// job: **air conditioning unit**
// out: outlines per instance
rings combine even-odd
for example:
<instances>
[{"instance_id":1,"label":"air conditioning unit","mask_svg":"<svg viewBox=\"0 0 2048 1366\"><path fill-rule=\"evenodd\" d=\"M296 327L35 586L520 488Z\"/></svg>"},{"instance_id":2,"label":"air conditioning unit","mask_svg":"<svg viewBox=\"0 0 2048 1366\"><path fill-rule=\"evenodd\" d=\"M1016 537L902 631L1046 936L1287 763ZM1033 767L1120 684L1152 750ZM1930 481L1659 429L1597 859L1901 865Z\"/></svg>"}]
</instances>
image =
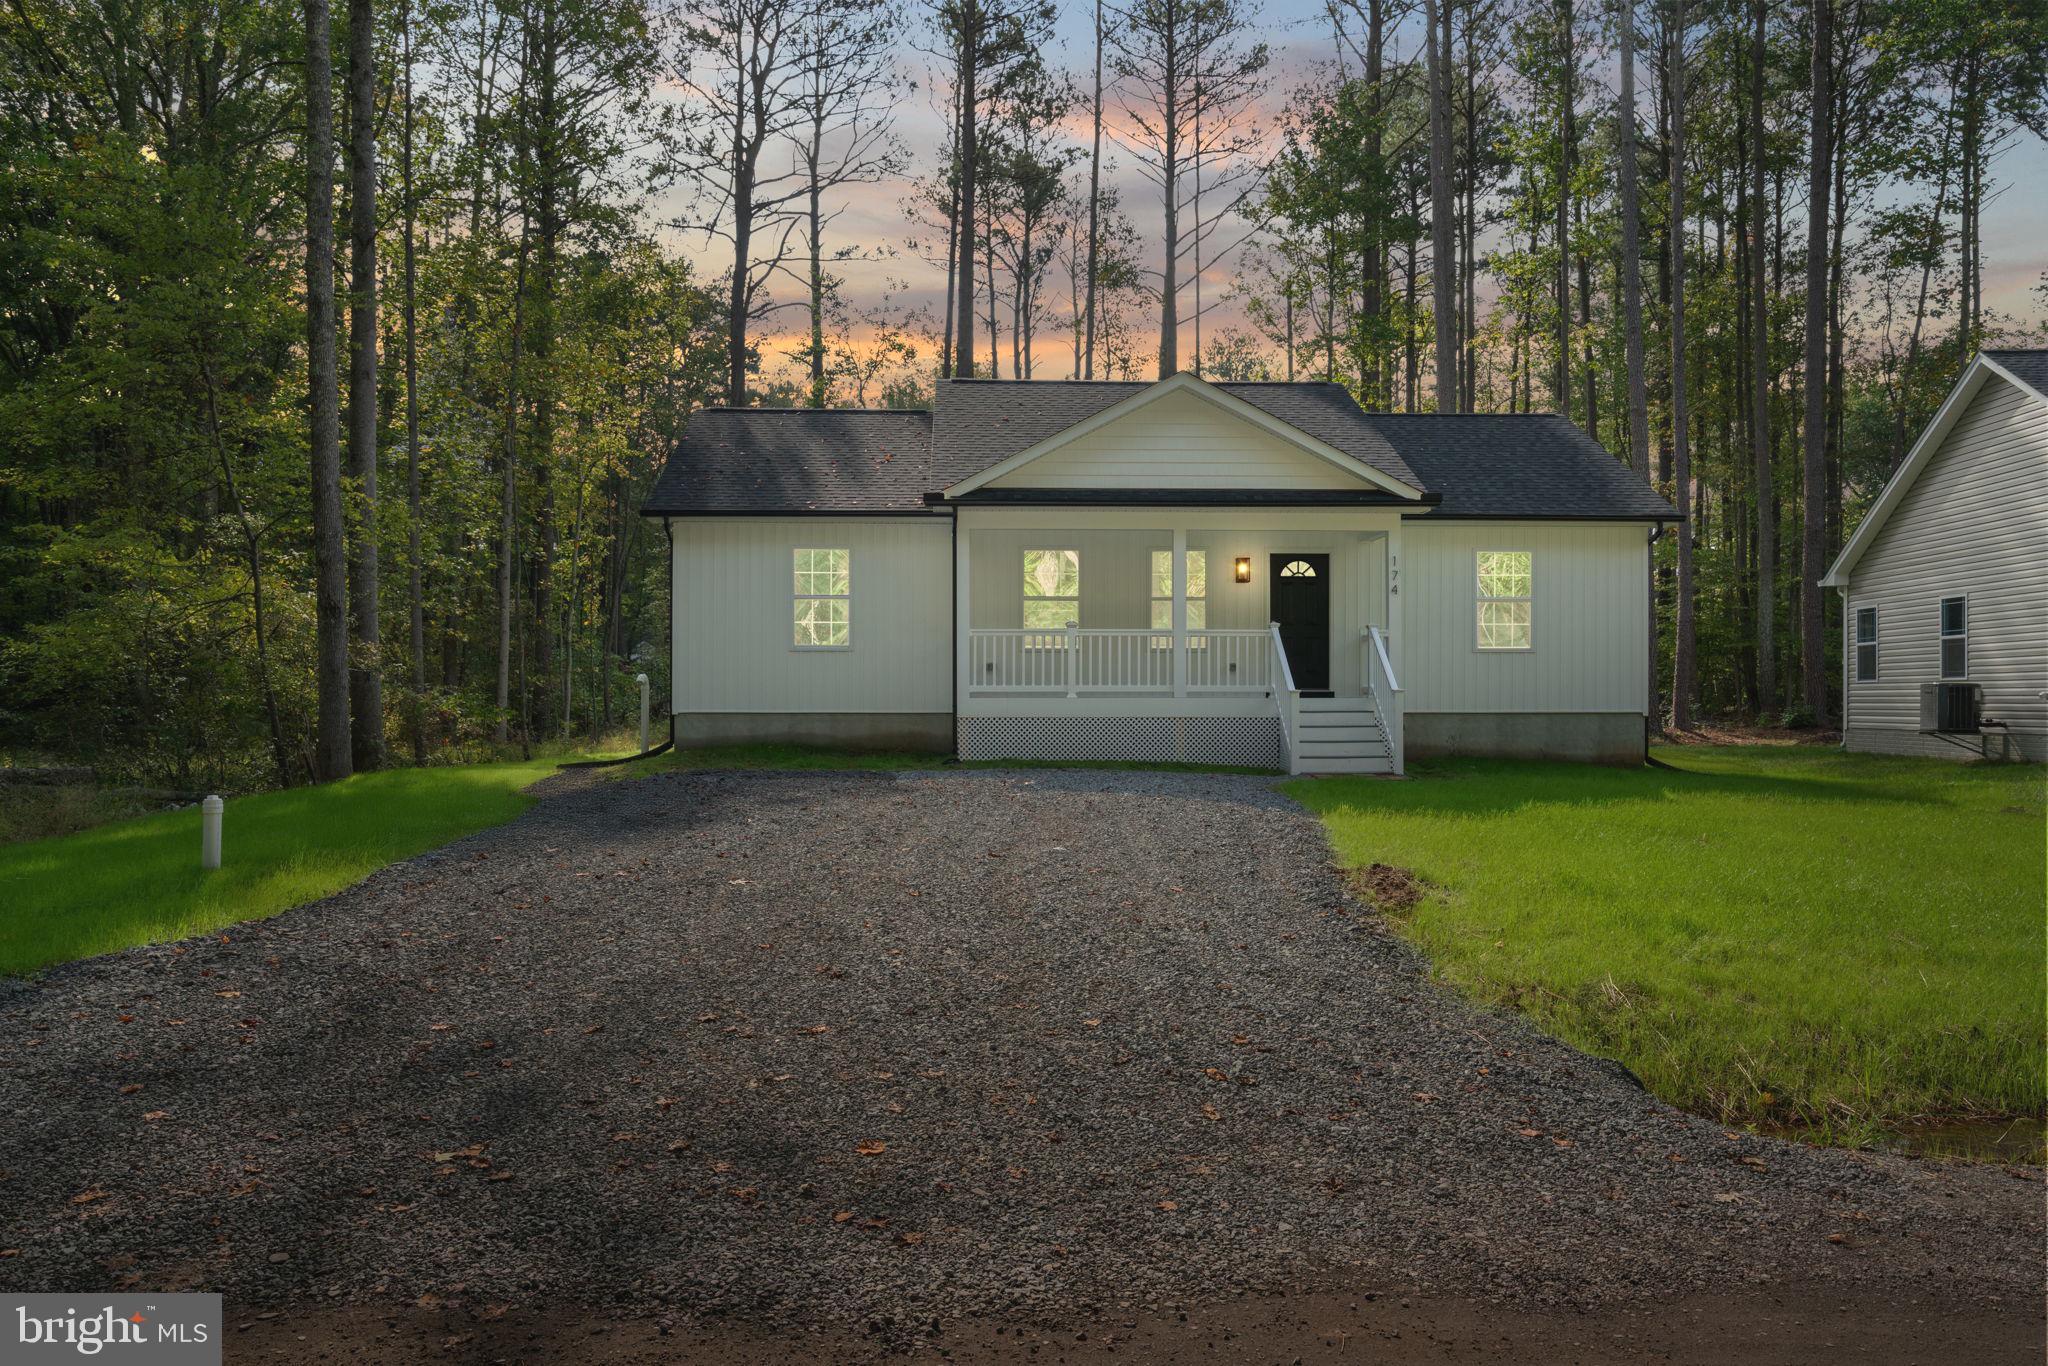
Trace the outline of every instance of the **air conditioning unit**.
<instances>
[{"instance_id":1,"label":"air conditioning unit","mask_svg":"<svg viewBox=\"0 0 2048 1366\"><path fill-rule=\"evenodd\" d=\"M1981 732L1982 687L1973 683L1927 683L1920 686L1920 733L1976 734Z\"/></svg>"}]
</instances>

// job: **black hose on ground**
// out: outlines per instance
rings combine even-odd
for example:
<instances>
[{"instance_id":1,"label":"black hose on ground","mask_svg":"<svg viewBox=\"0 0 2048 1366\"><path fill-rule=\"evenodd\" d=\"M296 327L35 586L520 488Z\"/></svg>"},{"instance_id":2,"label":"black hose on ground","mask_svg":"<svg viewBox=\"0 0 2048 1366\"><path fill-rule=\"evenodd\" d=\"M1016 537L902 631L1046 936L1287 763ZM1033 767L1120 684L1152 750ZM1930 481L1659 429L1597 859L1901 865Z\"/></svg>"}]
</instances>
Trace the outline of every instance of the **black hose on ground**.
<instances>
[{"instance_id":1,"label":"black hose on ground","mask_svg":"<svg viewBox=\"0 0 2048 1366\"><path fill-rule=\"evenodd\" d=\"M559 768L570 769L596 768L616 766L654 757L674 748L674 741L671 739L654 748L640 753L618 758L571 762L562 764Z\"/></svg>"}]
</instances>

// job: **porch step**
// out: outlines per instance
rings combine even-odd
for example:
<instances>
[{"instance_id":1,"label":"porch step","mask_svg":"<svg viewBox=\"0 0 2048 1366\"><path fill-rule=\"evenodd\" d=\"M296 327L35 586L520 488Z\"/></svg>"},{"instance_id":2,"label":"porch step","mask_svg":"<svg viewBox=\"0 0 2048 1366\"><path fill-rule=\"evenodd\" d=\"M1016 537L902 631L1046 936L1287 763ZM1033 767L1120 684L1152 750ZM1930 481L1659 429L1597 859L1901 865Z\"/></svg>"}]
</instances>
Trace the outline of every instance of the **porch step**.
<instances>
[{"instance_id":1,"label":"porch step","mask_svg":"<svg viewBox=\"0 0 2048 1366\"><path fill-rule=\"evenodd\" d=\"M1298 701L1300 711L1304 714L1327 712L1357 712L1369 714L1374 711L1373 699L1365 697L1302 697Z\"/></svg>"},{"instance_id":2,"label":"porch step","mask_svg":"<svg viewBox=\"0 0 2048 1366\"><path fill-rule=\"evenodd\" d=\"M1382 774L1393 769L1386 741L1370 698L1300 699L1299 727L1293 742L1294 766L1303 773L1340 773Z\"/></svg>"},{"instance_id":3,"label":"porch step","mask_svg":"<svg viewBox=\"0 0 2048 1366\"><path fill-rule=\"evenodd\" d=\"M1357 773L1362 774L1387 774L1393 770L1390 762L1383 754L1377 757L1313 757L1305 755L1299 757L1298 764L1301 774L1308 775Z\"/></svg>"},{"instance_id":4,"label":"porch step","mask_svg":"<svg viewBox=\"0 0 2048 1366\"><path fill-rule=\"evenodd\" d=\"M1299 738L1305 744L1324 742L1377 742L1381 740L1381 732L1370 713L1359 717L1343 716L1340 723L1311 723L1304 719Z\"/></svg>"}]
</instances>

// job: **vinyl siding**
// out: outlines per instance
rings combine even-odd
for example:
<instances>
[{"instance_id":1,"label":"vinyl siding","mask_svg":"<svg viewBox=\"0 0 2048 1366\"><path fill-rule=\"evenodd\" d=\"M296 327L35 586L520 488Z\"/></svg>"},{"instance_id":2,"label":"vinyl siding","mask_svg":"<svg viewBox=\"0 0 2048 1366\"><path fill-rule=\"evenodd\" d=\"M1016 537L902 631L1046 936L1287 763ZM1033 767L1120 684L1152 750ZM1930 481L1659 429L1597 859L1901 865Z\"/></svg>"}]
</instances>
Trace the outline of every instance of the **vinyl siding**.
<instances>
[{"instance_id":1,"label":"vinyl siding","mask_svg":"<svg viewBox=\"0 0 2048 1366\"><path fill-rule=\"evenodd\" d=\"M1918 737L1920 685L1939 681L1939 601L1954 596L1968 597L1967 680L1983 685L1985 714L2029 735L2048 734L2048 625L2048 407L1994 373L1983 384L1850 573L1844 616L1844 648L1850 663L1845 726L1850 749L1961 754L1941 741ZM1857 608L1878 608L1878 679L1854 679L1854 621Z\"/></svg>"},{"instance_id":2,"label":"vinyl siding","mask_svg":"<svg viewBox=\"0 0 2048 1366\"><path fill-rule=\"evenodd\" d=\"M1402 582L1406 638L1400 650L1407 709L1417 713L1647 712L1648 657L1646 524L1527 522L1432 522L1425 518L1407 522ZM1480 550L1528 550L1533 555L1532 650L1518 652L1477 650L1476 556Z\"/></svg>"},{"instance_id":3,"label":"vinyl siding","mask_svg":"<svg viewBox=\"0 0 2048 1366\"><path fill-rule=\"evenodd\" d=\"M991 481L989 487L1070 488L1167 488L1358 489L1364 481L1190 393L1171 394Z\"/></svg>"},{"instance_id":4,"label":"vinyl siding","mask_svg":"<svg viewBox=\"0 0 2048 1366\"><path fill-rule=\"evenodd\" d=\"M673 709L679 713L947 713L951 711L952 584L950 523L936 519L677 519L673 523ZM851 549L851 648L843 650L792 649L792 551L798 547Z\"/></svg>"}]
</instances>

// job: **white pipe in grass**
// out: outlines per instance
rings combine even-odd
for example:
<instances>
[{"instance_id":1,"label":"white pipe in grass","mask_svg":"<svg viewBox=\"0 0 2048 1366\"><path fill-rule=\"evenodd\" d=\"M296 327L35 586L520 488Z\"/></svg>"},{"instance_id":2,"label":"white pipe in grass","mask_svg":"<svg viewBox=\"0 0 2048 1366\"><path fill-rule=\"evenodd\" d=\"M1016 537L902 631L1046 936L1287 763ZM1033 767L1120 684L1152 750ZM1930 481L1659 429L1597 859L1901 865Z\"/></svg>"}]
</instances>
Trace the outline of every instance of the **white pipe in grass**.
<instances>
[{"instance_id":1,"label":"white pipe in grass","mask_svg":"<svg viewBox=\"0 0 2048 1366\"><path fill-rule=\"evenodd\" d=\"M200 802L202 839L201 865L203 870L217 870L221 865L222 823L224 802L218 795L208 795Z\"/></svg>"},{"instance_id":2,"label":"white pipe in grass","mask_svg":"<svg viewBox=\"0 0 2048 1366\"><path fill-rule=\"evenodd\" d=\"M636 675L636 682L639 688L639 750L644 755L649 747L650 721L650 678L645 672Z\"/></svg>"}]
</instances>

